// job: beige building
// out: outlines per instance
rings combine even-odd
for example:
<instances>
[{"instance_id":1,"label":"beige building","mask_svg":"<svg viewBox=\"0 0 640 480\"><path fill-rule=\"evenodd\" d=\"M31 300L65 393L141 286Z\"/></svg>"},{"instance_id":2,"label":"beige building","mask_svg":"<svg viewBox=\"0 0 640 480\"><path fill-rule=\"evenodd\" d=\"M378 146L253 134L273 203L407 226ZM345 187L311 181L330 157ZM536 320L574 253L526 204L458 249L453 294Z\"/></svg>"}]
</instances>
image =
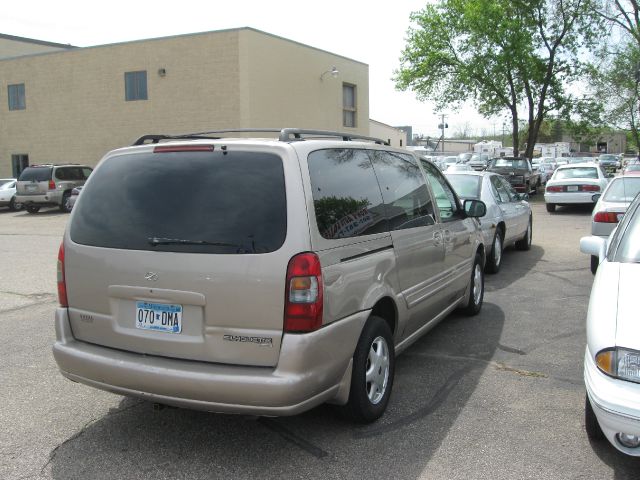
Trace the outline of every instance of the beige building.
<instances>
[{"instance_id":1,"label":"beige building","mask_svg":"<svg viewBox=\"0 0 640 480\"><path fill-rule=\"evenodd\" d=\"M391 145L395 147L406 147L408 144L408 135L406 131L383 123L372 119L369 119L369 136L386 141Z\"/></svg>"},{"instance_id":2,"label":"beige building","mask_svg":"<svg viewBox=\"0 0 640 480\"><path fill-rule=\"evenodd\" d=\"M249 28L242 28L84 48L20 39L4 43L5 38L0 39L0 89L8 100L0 103L0 176L15 175L27 164L72 162L93 165L109 150L129 144L146 133L187 133L229 128L269 128L294 127L343 131L369 135L368 65L334 54Z\"/></svg>"}]
</instances>

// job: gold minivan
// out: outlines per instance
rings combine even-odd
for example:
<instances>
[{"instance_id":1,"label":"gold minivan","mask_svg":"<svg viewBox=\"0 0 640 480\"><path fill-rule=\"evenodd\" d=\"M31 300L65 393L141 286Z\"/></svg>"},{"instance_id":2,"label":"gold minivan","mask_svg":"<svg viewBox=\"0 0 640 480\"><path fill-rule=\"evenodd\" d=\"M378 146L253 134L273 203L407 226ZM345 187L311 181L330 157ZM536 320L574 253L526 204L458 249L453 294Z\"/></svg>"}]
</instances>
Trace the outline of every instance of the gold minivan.
<instances>
[{"instance_id":1,"label":"gold minivan","mask_svg":"<svg viewBox=\"0 0 640 480\"><path fill-rule=\"evenodd\" d=\"M326 402L338 404L356 422L372 422L381 416L390 401L396 356L456 308L477 315L483 302L485 249L477 220L487 209L479 199L461 202L437 166L403 149L393 148L379 140L336 132L284 129L270 138L221 138L227 131L178 136L147 135L133 145L107 153L92 174L72 212L58 256L59 305L55 313L56 337L53 353L63 376L90 386L167 405L220 412L275 416L297 414Z\"/></svg>"}]
</instances>

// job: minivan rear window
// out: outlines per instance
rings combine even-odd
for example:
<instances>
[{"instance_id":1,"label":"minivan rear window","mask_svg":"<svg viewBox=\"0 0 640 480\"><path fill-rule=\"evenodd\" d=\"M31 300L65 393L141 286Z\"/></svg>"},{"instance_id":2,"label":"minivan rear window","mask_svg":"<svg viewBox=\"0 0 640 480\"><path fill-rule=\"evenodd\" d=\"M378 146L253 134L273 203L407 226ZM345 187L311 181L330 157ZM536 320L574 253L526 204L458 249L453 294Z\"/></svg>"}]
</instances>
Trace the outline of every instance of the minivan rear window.
<instances>
[{"instance_id":1,"label":"minivan rear window","mask_svg":"<svg viewBox=\"0 0 640 480\"><path fill-rule=\"evenodd\" d=\"M70 226L70 238L76 243L93 246L122 249L195 253L240 254L267 253L280 249L286 237L286 203L284 173L282 159L275 154L216 150L212 152L182 152L129 154L109 158L94 172L83 190L82 197L75 207Z\"/></svg>"},{"instance_id":2,"label":"minivan rear window","mask_svg":"<svg viewBox=\"0 0 640 480\"><path fill-rule=\"evenodd\" d=\"M52 167L29 167L23 170L18 179L20 181L33 181L38 182L47 181L51 179Z\"/></svg>"}]
</instances>

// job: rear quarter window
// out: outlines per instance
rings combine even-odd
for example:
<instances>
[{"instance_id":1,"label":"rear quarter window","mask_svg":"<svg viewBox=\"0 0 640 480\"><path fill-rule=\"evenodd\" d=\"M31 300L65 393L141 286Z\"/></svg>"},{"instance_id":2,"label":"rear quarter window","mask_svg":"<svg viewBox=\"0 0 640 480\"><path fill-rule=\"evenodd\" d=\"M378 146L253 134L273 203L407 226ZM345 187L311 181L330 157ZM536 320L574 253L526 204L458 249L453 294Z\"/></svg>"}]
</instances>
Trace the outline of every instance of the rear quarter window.
<instances>
[{"instance_id":1,"label":"rear quarter window","mask_svg":"<svg viewBox=\"0 0 640 480\"><path fill-rule=\"evenodd\" d=\"M308 162L317 226L322 237L329 239L346 238L388 231L384 202L373 168L371 160L366 150L354 149L326 149L313 152L308 156Z\"/></svg>"},{"instance_id":2,"label":"rear quarter window","mask_svg":"<svg viewBox=\"0 0 640 480\"><path fill-rule=\"evenodd\" d=\"M142 153L117 156L105 160L82 191L82 201L75 206L70 228L71 239L76 243L94 246L123 249L199 253L235 254L266 253L279 249L284 242L287 230L285 185L282 159L275 154L231 151L225 154L218 150L211 152Z\"/></svg>"}]
</instances>

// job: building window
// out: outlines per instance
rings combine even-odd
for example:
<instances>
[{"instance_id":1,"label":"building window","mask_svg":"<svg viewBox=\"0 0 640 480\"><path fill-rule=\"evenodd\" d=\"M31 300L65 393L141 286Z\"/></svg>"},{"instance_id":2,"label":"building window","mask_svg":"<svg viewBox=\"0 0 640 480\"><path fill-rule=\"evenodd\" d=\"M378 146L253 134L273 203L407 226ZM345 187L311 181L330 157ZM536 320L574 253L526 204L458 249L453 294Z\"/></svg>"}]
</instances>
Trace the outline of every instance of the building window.
<instances>
[{"instance_id":1,"label":"building window","mask_svg":"<svg viewBox=\"0 0 640 480\"><path fill-rule=\"evenodd\" d=\"M347 127L356 128L356 86L354 85L344 83L343 86L343 126Z\"/></svg>"},{"instance_id":2,"label":"building window","mask_svg":"<svg viewBox=\"0 0 640 480\"><path fill-rule=\"evenodd\" d=\"M148 100L147 89L147 71L136 71L134 72L125 72L125 97L126 101L144 100Z\"/></svg>"},{"instance_id":3,"label":"building window","mask_svg":"<svg viewBox=\"0 0 640 480\"><path fill-rule=\"evenodd\" d=\"M21 110L26 109L25 90L25 84L15 84L13 85L8 85L8 96L9 110Z\"/></svg>"},{"instance_id":4,"label":"building window","mask_svg":"<svg viewBox=\"0 0 640 480\"><path fill-rule=\"evenodd\" d=\"M13 154L11 156L12 170L12 174L14 178L18 178L20 174L29 164L28 154Z\"/></svg>"}]
</instances>

